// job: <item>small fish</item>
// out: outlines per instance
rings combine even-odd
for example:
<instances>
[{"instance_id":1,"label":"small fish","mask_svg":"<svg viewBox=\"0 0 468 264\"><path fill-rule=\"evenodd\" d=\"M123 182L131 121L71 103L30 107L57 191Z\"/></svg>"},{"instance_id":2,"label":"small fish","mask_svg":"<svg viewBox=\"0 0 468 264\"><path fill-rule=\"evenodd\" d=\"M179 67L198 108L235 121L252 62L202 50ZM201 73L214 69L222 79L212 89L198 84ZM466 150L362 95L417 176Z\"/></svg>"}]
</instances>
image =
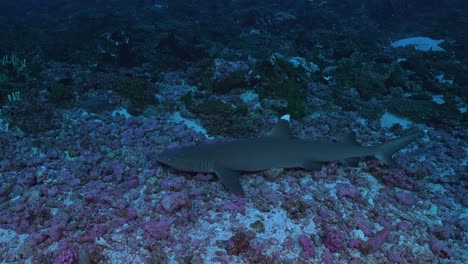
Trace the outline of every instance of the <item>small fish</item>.
<instances>
[{"instance_id":1,"label":"small fish","mask_svg":"<svg viewBox=\"0 0 468 264\"><path fill-rule=\"evenodd\" d=\"M376 146L363 146L357 143L354 132L347 136L342 142L330 143L305 140L293 137L289 124L289 115L285 115L279 119L276 125L267 136L255 139L247 139L234 141L197 145L172 149L164 151L157 156L158 161L182 171L206 173L215 173L222 183L231 191L239 195L244 195L244 191L240 183L239 177L241 172L245 171L249 172L267 170L277 168L302 168L312 170L320 170L323 164L333 161L339 161L345 164L355 164L359 158L373 156L388 166L397 166L396 162L391 158L395 153L421 136L425 133L419 130L413 131L408 134Z\"/></svg>"}]
</instances>

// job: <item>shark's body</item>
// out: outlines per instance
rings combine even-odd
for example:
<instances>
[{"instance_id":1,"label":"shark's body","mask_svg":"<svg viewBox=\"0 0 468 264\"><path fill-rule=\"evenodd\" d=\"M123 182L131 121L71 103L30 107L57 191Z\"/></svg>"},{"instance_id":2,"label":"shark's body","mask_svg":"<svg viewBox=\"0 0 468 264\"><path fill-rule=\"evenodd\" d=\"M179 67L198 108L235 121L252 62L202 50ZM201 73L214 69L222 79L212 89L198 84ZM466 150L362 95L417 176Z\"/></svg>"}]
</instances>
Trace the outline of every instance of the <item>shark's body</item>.
<instances>
[{"instance_id":1,"label":"shark's body","mask_svg":"<svg viewBox=\"0 0 468 264\"><path fill-rule=\"evenodd\" d=\"M291 135L288 118L284 116L277 124L268 136L260 138L199 145L167 150L158 156L159 161L180 170L187 171L209 173L215 173L224 185L236 194L243 194L244 192L240 184L239 177L241 171L258 171L276 168L302 168L314 170L319 170L323 164L332 161L340 161L344 163L350 163L361 157L374 156L387 165L391 166L396 165L391 156L399 150L419 137L423 135L423 131L417 131L377 146L361 146L355 140L354 134L349 136L339 143L329 143L310 141L295 138Z\"/></svg>"}]
</instances>

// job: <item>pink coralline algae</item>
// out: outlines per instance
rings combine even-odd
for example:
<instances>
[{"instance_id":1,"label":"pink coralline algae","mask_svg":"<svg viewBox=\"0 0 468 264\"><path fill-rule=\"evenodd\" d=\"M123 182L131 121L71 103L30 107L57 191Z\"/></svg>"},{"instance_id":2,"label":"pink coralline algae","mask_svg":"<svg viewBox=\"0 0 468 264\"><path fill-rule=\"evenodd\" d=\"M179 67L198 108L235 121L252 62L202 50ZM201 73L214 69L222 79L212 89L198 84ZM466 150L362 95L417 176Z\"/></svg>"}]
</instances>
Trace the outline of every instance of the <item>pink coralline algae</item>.
<instances>
[{"instance_id":1,"label":"pink coralline algae","mask_svg":"<svg viewBox=\"0 0 468 264\"><path fill-rule=\"evenodd\" d=\"M85 201L92 203L111 204L113 200L112 197L107 194L100 193L102 194L94 193L85 193L83 197Z\"/></svg>"},{"instance_id":2,"label":"pink coralline algae","mask_svg":"<svg viewBox=\"0 0 468 264\"><path fill-rule=\"evenodd\" d=\"M354 199L360 197L360 193L358 189L355 187L349 185L345 185L341 184L337 186L337 195L340 200L344 199L342 198L347 198Z\"/></svg>"},{"instance_id":3,"label":"pink coralline algae","mask_svg":"<svg viewBox=\"0 0 468 264\"><path fill-rule=\"evenodd\" d=\"M329 227L325 227L325 246L332 252L337 252L341 250L343 248L344 244L344 236L341 232L336 229Z\"/></svg>"},{"instance_id":4,"label":"pink coralline algae","mask_svg":"<svg viewBox=\"0 0 468 264\"><path fill-rule=\"evenodd\" d=\"M455 236L455 230L453 227L453 223L452 223L446 222L448 223L443 223L443 225L431 228L431 233L435 235L438 239L442 240L446 240L450 238L454 238Z\"/></svg>"},{"instance_id":5,"label":"pink coralline algae","mask_svg":"<svg viewBox=\"0 0 468 264\"><path fill-rule=\"evenodd\" d=\"M402 169L396 169L392 171L390 171L386 170L385 172L381 171L381 176L383 183L388 186L395 187L396 187L410 191L417 191L421 189L421 187L420 183L415 180L414 178L408 177Z\"/></svg>"},{"instance_id":6,"label":"pink coralline algae","mask_svg":"<svg viewBox=\"0 0 468 264\"><path fill-rule=\"evenodd\" d=\"M166 190L169 191L181 191L187 182L187 180L183 177L169 177L171 178L166 178L161 180L161 187Z\"/></svg>"},{"instance_id":7,"label":"pink coralline algae","mask_svg":"<svg viewBox=\"0 0 468 264\"><path fill-rule=\"evenodd\" d=\"M442 144L434 137L428 141L419 140L395 156L400 165L396 168L384 167L375 158L363 159L359 166L345 167L336 162L325 165L317 172L300 169L286 169L272 180L266 179L263 173L251 172L243 174L240 180L247 194L240 198L226 191L215 174L183 172L166 168L155 159L158 153L169 146L194 145L206 140L205 135L187 126L184 121L171 119L171 114L162 109L180 109L183 119L195 121L205 128L210 116L194 114L180 105L178 97L163 99L176 106L156 105L153 114L131 117L109 114L94 116L83 114L81 110L65 109L62 128L40 135L40 139L26 135L15 136L13 132L0 133L0 142L3 150L0 162L0 263L25 263L29 257L33 263L97 263L132 262L165 263L169 259L178 263L202 263L206 262L233 263L432 263L440 262L462 263L466 257L463 234L468 228L468 220L460 217L460 212L468 203L468 195L464 194L462 185L453 183L467 178L461 173L459 157L444 155L443 159L438 158L440 152L463 154L464 141ZM373 145L387 140L393 132L373 122L359 125L357 113L331 114L304 120L304 125L292 119L294 134L304 138L328 139L336 134L352 128L357 131L361 141ZM276 120L275 113L266 110L254 114L257 133L261 135L267 119ZM244 137L237 126L242 122L229 122L238 137ZM88 251L89 261L79 253L82 247ZM106 241L111 247L96 244L96 240ZM178 94L185 95L188 87L184 85ZM355 124L343 130L344 121ZM222 135L210 134L217 140L224 140ZM272 103L266 99L262 107ZM179 89L176 84L169 89ZM375 134L384 135L380 140Z\"/></svg>"},{"instance_id":8,"label":"pink coralline algae","mask_svg":"<svg viewBox=\"0 0 468 264\"><path fill-rule=\"evenodd\" d=\"M460 198L462 206L467 207L468 207L468 192L466 192L460 196L463 196Z\"/></svg>"},{"instance_id":9,"label":"pink coralline algae","mask_svg":"<svg viewBox=\"0 0 468 264\"><path fill-rule=\"evenodd\" d=\"M162 207L166 212L171 213L185 206L189 205L189 201L187 196L185 193L181 192L177 192L175 193L171 193L166 195L162 198L161 203L160 203Z\"/></svg>"},{"instance_id":10,"label":"pink coralline algae","mask_svg":"<svg viewBox=\"0 0 468 264\"><path fill-rule=\"evenodd\" d=\"M322 254L322 257L323 263L328 264L333 264L334 262L334 258L332 253L327 249L325 249Z\"/></svg>"},{"instance_id":11,"label":"pink coralline algae","mask_svg":"<svg viewBox=\"0 0 468 264\"><path fill-rule=\"evenodd\" d=\"M172 224L172 221L168 220L163 220L165 221L145 221L142 226L145 231L153 238L157 240L166 239L167 239L170 233L170 228Z\"/></svg>"},{"instance_id":12,"label":"pink coralline algae","mask_svg":"<svg viewBox=\"0 0 468 264\"><path fill-rule=\"evenodd\" d=\"M396 191L395 196L398 202L403 205L409 207L410 207L415 203L415 199L414 195L408 192L404 192Z\"/></svg>"},{"instance_id":13,"label":"pink coralline algae","mask_svg":"<svg viewBox=\"0 0 468 264\"><path fill-rule=\"evenodd\" d=\"M378 249L389 239L390 233L390 229L384 229L380 231L373 237L366 242L362 244L361 251L366 255Z\"/></svg>"},{"instance_id":14,"label":"pink coralline algae","mask_svg":"<svg viewBox=\"0 0 468 264\"><path fill-rule=\"evenodd\" d=\"M453 253L451 249L443 242L435 238L434 238L430 240L430 248L434 254L444 259L449 259L452 257Z\"/></svg>"},{"instance_id":15,"label":"pink coralline algae","mask_svg":"<svg viewBox=\"0 0 468 264\"><path fill-rule=\"evenodd\" d=\"M211 181L214 177L214 175L212 174L206 174L198 173L195 175L195 179L201 181Z\"/></svg>"},{"instance_id":16,"label":"pink coralline algae","mask_svg":"<svg viewBox=\"0 0 468 264\"><path fill-rule=\"evenodd\" d=\"M397 224L398 231L399 230L405 232L411 229L413 225L411 222L407 221L402 221Z\"/></svg>"},{"instance_id":17,"label":"pink coralline algae","mask_svg":"<svg viewBox=\"0 0 468 264\"><path fill-rule=\"evenodd\" d=\"M67 226L67 222L65 220L61 220L61 221L54 222L54 224L49 228L43 231L43 234L53 239L54 240L58 240L63 236L63 232L64 232Z\"/></svg>"},{"instance_id":18,"label":"pink coralline algae","mask_svg":"<svg viewBox=\"0 0 468 264\"><path fill-rule=\"evenodd\" d=\"M307 258L313 258L316 254L315 248L312 241L308 235L304 234L301 234L298 239L303 251L303 255Z\"/></svg>"},{"instance_id":19,"label":"pink coralline algae","mask_svg":"<svg viewBox=\"0 0 468 264\"><path fill-rule=\"evenodd\" d=\"M241 200L235 200L237 201L229 202L228 202L222 205L221 209L224 210L236 212L243 214L245 214L244 202Z\"/></svg>"},{"instance_id":20,"label":"pink coralline algae","mask_svg":"<svg viewBox=\"0 0 468 264\"><path fill-rule=\"evenodd\" d=\"M385 251L385 255L390 262L390 263L399 264L414 263L418 263L420 262L416 262L413 254L411 250L412 249L403 248L399 246L398 246L393 245L386 253Z\"/></svg>"},{"instance_id":21,"label":"pink coralline algae","mask_svg":"<svg viewBox=\"0 0 468 264\"><path fill-rule=\"evenodd\" d=\"M104 225L96 224L87 224L84 229L86 229L86 231L80 235L77 239L78 242L83 243L87 243L91 242L94 243L95 239L96 239L102 236L107 232L108 232L108 228Z\"/></svg>"},{"instance_id":22,"label":"pink coralline algae","mask_svg":"<svg viewBox=\"0 0 468 264\"><path fill-rule=\"evenodd\" d=\"M228 254L231 255L238 255L243 252L250 248L250 242L255 236L252 232L239 231L232 237L227 241L226 249Z\"/></svg>"},{"instance_id":23,"label":"pink coralline algae","mask_svg":"<svg viewBox=\"0 0 468 264\"><path fill-rule=\"evenodd\" d=\"M77 259L78 261L77 254L75 251L68 249L69 250L65 250L62 252L60 254L57 258L54 263L57 264L71 264L76 263Z\"/></svg>"},{"instance_id":24,"label":"pink coralline algae","mask_svg":"<svg viewBox=\"0 0 468 264\"><path fill-rule=\"evenodd\" d=\"M360 248L362 241L357 239L351 239L348 243L348 247L351 248Z\"/></svg>"},{"instance_id":25,"label":"pink coralline algae","mask_svg":"<svg viewBox=\"0 0 468 264\"><path fill-rule=\"evenodd\" d=\"M369 237L372 235L373 231L372 224L359 212L352 218L350 228L355 227L359 228L363 232L365 236Z\"/></svg>"},{"instance_id":26,"label":"pink coralline algae","mask_svg":"<svg viewBox=\"0 0 468 264\"><path fill-rule=\"evenodd\" d=\"M320 207L319 209L318 207L317 215L318 216L314 217L314 221L316 224L320 224L328 221L328 219L334 219L335 217L335 215L329 210L325 207Z\"/></svg>"},{"instance_id":27,"label":"pink coralline algae","mask_svg":"<svg viewBox=\"0 0 468 264\"><path fill-rule=\"evenodd\" d=\"M24 173L22 176L17 178L17 183L22 186L28 188L30 188L37 184L37 180L35 175L32 173Z\"/></svg>"}]
</instances>

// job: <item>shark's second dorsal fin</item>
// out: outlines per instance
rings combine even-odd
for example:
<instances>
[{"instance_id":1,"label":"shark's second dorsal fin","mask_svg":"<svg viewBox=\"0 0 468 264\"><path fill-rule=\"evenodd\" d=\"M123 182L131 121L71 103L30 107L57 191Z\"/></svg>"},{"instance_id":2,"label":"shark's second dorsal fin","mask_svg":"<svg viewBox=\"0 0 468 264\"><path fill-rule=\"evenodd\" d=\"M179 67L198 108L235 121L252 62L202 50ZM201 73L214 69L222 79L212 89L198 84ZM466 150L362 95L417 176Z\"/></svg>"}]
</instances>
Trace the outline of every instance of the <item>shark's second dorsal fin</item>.
<instances>
[{"instance_id":1,"label":"shark's second dorsal fin","mask_svg":"<svg viewBox=\"0 0 468 264\"><path fill-rule=\"evenodd\" d=\"M270 132L269 131L268 137L273 138L279 138L288 139L293 138L293 135L290 129L290 123L289 125L290 115L284 115L279 119L277 123Z\"/></svg>"}]
</instances>

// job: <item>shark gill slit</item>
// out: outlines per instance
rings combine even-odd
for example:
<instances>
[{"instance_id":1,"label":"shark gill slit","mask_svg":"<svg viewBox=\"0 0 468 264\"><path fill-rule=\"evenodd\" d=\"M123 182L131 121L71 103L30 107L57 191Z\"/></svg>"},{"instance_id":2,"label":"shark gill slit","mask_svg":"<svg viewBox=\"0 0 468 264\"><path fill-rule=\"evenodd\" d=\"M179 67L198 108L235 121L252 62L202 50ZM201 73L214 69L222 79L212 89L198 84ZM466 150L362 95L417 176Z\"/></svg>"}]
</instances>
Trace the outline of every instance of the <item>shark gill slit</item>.
<instances>
[{"instance_id":1,"label":"shark gill slit","mask_svg":"<svg viewBox=\"0 0 468 264\"><path fill-rule=\"evenodd\" d=\"M204 171L206 171L212 168L213 162L213 160L200 160L199 163L199 168Z\"/></svg>"}]
</instances>

